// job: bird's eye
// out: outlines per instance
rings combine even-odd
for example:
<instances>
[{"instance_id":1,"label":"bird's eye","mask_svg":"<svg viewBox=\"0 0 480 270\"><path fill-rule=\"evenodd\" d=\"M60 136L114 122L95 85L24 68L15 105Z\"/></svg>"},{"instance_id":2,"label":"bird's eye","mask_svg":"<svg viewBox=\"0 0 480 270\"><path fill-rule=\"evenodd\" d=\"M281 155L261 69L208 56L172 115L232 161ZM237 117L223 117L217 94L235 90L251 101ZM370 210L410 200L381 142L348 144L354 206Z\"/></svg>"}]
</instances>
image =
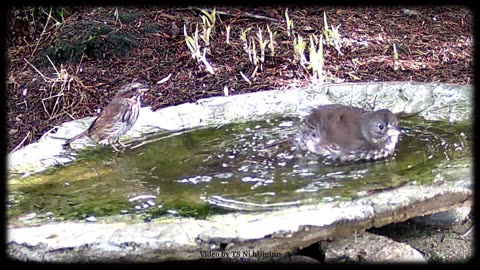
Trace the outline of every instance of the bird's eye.
<instances>
[{"instance_id":1,"label":"bird's eye","mask_svg":"<svg viewBox=\"0 0 480 270\"><path fill-rule=\"evenodd\" d=\"M378 128L379 130L383 130L384 129L384 125L380 123L379 125L378 123Z\"/></svg>"}]
</instances>

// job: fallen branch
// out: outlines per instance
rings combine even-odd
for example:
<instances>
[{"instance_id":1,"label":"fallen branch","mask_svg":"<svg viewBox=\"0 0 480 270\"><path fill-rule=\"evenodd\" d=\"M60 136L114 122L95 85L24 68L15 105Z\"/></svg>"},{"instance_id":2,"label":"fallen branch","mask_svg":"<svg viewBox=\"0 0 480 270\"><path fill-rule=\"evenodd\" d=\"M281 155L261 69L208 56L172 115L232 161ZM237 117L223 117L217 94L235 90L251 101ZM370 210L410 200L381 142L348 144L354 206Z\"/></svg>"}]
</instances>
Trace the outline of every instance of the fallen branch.
<instances>
[{"instance_id":1,"label":"fallen branch","mask_svg":"<svg viewBox=\"0 0 480 270\"><path fill-rule=\"evenodd\" d=\"M28 65L29 65L36 71L41 75L44 80L44 81L48 81L52 80L52 79L43 75L43 73L42 73L34 66L26 59L24 57L24 59Z\"/></svg>"},{"instance_id":2,"label":"fallen branch","mask_svg":"<svg viewBox=\"0 0 480 270\"><path fill-rule=\"evenodd\" d=\"M59 126L54 126L54 127L50 129L43 134L39 140L39 141L43 139L49 134L53 133L54 131L56 132L58 130Z\"/></svg>"},{"instance_id":3,"label":"fallen branch","mask_svg":"<svg viewBox=\"0 0 480 270\"><path fill-rule=\"evenodd\" d=\"M280 20L273 18L265 16L253 14L251 13L245 12L241 14L240 13L240 17L244 17L257 19L266 20L277 22L281 22ZM239 15L235 15L228 13L230 12L216 11L216 13L221 15L228 16L237 16ZM200 11L203 10L199 8L192 8L190 9L195 9ZM211 12L212 10L212 9L202 9L204 10Z\"/></svg>"}]
</instances>

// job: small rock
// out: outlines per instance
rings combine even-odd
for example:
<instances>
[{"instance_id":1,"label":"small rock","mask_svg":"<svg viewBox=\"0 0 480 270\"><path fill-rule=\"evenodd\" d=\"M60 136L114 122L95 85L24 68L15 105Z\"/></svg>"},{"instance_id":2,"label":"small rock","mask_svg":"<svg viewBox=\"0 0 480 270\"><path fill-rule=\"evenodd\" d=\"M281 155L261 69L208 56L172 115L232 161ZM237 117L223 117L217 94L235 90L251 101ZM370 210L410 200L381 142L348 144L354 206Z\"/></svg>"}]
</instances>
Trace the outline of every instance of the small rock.
<instances>
[{"instance_id":1,"label":"small rock","mask_svg":"<svg viewBox=\"0 0 480 270\"><path fill-rule=\"evenodd\" d=\"M347 238L339 239L332 241L326 241L321 243L321 248L325 253L325 263L339 263L352 262L356 263L363 262L367 263L376 262L417 262L426 263L425 259L419 251L406 244L394 241L387 237L365 232L361 235L351 236Z\"/></svg>"},{"instance_id":2,"label":"small rock","mask_svg":"<svg viewBox=\"0 0 480 270\"><path fill-rule=\"evenodd\" d=\"M403 9L402 10L402 11L404 14L409 16L420 15L420 12L418 11L405 8Z\"/></svg>"},{"instance_id":3,"label":"small rock","mask_svg":"<svg viewBox=\"0 0 480 270\"><path fill-rule=\"evenodd\" d=\"M463 221L467 218L471 211L471 207L458 207L450 210L423 216L413 218L412 221L417 223L435 226L444 227L449 227L457 224Z\"/></svg>"},{"instance_id":4,"label":"small rock","mask_svg":"<svg viewBox=\"0 0 480 270\"><path fill-rule=\"evenodd\" d=\"M175 37L176 39L179 33L180 33L180 29L179 28L175 22L176 21L172 21L171 23L171 27L170 31L171 37L175 39Z\"/></svg>"},{"instance_id":5,"label":"small rock","mask_svg":"<svg viewBox=\"0 0 480 270\"><path fill-rule=\"evenodd\" d=\"M175 215L178 215L178 212L174 210L169 210L165 211L169 214L177 216Z\"/></svg>"},{"instance_id":6,"label":"small rock","mask_svg":"<svg viewBox=\"0 0 480 270\"><path fill-rule=\"evenodd\" d=\"M93 216L88 216L85 220L88 222L96 222L97 221L95 217Z\"/></svg>"},{"instance_id":7,"label":"small rock","mask_svg":"<svg viewBox=\"0 0 480 270\"><path fill-rule=\"evenodd\" d=\"M310 257L301 255L293 255L289 256L286 256L281 258L276 262L279 263L283 263L302 264L307 264L320 263L319 261Z\"/></svg>"}]
</instances>

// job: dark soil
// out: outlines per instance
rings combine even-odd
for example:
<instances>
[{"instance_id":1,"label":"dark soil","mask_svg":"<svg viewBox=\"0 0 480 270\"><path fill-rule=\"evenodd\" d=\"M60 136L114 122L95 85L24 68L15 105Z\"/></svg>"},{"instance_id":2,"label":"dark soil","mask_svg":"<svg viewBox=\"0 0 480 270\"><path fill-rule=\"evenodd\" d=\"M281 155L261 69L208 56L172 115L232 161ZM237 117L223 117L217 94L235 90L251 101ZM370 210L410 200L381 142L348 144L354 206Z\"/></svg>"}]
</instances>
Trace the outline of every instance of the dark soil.
<instances>
[{"instance_id":1,"label":"dark soil","mask_svg":"<svg viewBox=\"0 0 480 270\"><path fill-rule=\"evenodd\" d=\"M473 215L465 220L446 228L442 227L425 225L420 224L410 221L392 224L379 228L369 229L370 232L388 237L395 241L407 244L420 252L424 257L428 263L464 263L472 261L475 259L474 245L475 229L473 226L474 222Z\"/></svg>"},{"instance_id":2,"label":"dark soil","mask_svg":"<svg viewBox=\"0 0 480 270\"><path fill-rule=\"evenodd\" d=\"M288 35L284 6L251 8L216 7L217 15L211 32L210 45L206 53L208 62L213 66L215 74L209 74L203 64L194 60L186 44L183 29L185 24L188 35L192 36L197 23L202 35L202 12L195 8L119 8L109 7L55 8L43 7L13 9L9 11L7 41L8 151L36 141L47 131L66 121L94 115L110 101L116 89L122 84L133 81L147 82L151 88L143 103L156 109L213 96L224 95L224 88L228 88L229 94L235 94L305 85L311 83L312 71L301 66L295 58L292 36L301 36L307 43L304 55L309 59L309 35L321 36L324 29L324 12L329 28L338 27L342 42L341 53L332 46L324 46L324 82L415 81L457 83L473 83L473 16L470 10L458 7L375 8L371 7L343 8L313 7L289 8L288 14L294 25L294 35ZM256 70L243 47L241 32L251 27L246 38L256 38L260 27L264 41L268 40L267 25L275 35L273 57L267 44L264 62ZM226 26L230 26L230 42L226 43ZM170 74L170 80L161 84L155 83ZM256 52L260 54L260 44L256 41ZM394 44L399 60L394 60ZM250 83L245 80L241 73L250 79ZM204 47L205 42L200 39L200 45Z\"/></svg>"}]
</instances>

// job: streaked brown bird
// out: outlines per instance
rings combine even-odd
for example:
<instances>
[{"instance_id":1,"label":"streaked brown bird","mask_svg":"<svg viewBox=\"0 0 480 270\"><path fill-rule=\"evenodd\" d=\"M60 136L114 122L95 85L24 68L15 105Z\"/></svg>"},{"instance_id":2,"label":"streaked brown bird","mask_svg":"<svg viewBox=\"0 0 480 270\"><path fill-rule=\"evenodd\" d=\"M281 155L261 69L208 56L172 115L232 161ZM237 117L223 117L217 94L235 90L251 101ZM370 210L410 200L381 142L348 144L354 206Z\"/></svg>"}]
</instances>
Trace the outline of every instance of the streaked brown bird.
<instances>
[{"instance_id":1,"label":"streaked brown bird","mask_svg":"<svg viewBox=\"0 0 480 270\"><path fill-rule=\"evenodd\" d=\"M320 106L312 111L306 118L300 132L298 139L300 149L307 150L329 160L349 161L370 160L376 160L393 156L400 132L396 116L389 110L385 109L374 111L367 111L361 108L336 104L334 105L326 105Z\"/></svg>"},{"instance_id":2,"label":"streaked brown bird","mask_svg":"<svg viewBox=\"0 0 480 270\"><path fill-rule=\"evenodd\" d=\"M115 144L121 144L125 149L125 146L119 141L120 137L127 133L135 123L138 118L141 105L141 97L148 88L142 84L138 83L130 83L120 88L110 103L102 110L100 114L93 122L87 130L66 141L64 145L68 145L72 142L84 136L88 136L96 142L102 144L110 144L116 151L120 151L115 146Z\"/></svg>"}]
</instances>

